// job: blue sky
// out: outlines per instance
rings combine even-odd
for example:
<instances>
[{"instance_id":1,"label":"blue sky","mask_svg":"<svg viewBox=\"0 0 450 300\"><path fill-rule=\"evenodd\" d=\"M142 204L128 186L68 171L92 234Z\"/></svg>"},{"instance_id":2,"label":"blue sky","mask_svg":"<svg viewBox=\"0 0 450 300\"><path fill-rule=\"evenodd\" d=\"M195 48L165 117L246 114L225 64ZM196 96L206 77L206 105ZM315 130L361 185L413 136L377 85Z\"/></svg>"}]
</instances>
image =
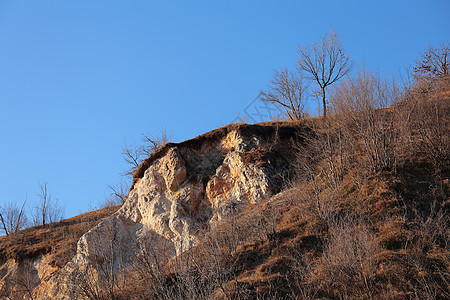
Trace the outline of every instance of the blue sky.
<instances>
[{"instance_id":1,"label":"blue sky","mask_svg":"<svg viewBox=\"0 0 450 300\"><path fill-rule=\"evenodd\" d=\"M336 29L345 48L357 64L363 61L369 69L377 69L384 74L393 74L414 63L418 53L430 44L436 46L450 38L450 0L408 1L133 1L0 1L0 205L8 201L21 201L27 197L30 208L38 198L39 181L48 181L49 191L65 205L66 217L75 215L102 201L108 193L107 186L121 181L121 174L127 167L121 156L123 143L140 144L142 133L157 134L162 126L171 131L176 141L182 141L231 122L271 79L274 69L295 67L297 45L305 45L318 40L332 27Z\"/></svg>"}]
</instances>

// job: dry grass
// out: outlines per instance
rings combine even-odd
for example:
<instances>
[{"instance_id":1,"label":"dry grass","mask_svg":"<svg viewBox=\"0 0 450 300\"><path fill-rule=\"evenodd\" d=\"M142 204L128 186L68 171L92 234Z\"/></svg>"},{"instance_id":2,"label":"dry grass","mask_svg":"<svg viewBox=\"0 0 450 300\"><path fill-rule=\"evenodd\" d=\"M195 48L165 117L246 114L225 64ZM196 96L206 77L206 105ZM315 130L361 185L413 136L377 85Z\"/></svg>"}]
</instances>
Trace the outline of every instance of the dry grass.
<instances>
[{"instance_id":1,"label":"dry grass","mask_svg":"<svg viewBox=\"0 0 450 300\"><path fill-rule=\"evenodd\" d=\"M56 267L62 268L75 254L76 250L76 245L80 237L91 228L99 223L101 219L108 216L118 210L119 206L115 206L82 214L75 217L42 226L38 226L25 229L9 236L0 237L0 260L4 262L9 259L13 259L19 262L26 260L37 259L40 255L49 254L53 257L52 264Z\"/></svg>"},{"instance_id":2,"label":"dry grass","mask_svg":"<svg viewBox=\"0 0 450 300\"><path fill-rule=\"evenodd\" d=\"M449 203L447 149L441 142L443 132L448 132L448 122L443 122L442 116L447 115L448 99L445 93L430 91L428 95L420 95L443 103L430 105L420 105L423 128L417 128L418 124L402 117L404 113L416 109L407 103L381 110L375 105L364 108L372 111L359 110L350 116L348 112L326 118L305 120L302 126L309 125L311 130L299 137L299 180L288 182L286 190L261 203L243 208L234 218L205 233L205 239L200 246L185 254L185 268L172 269L169 278L175 274L183 287L191 286L189 297L200 299L211 297L218 299L446 299L450 297ZM271 154L257 150L244 157L248 163L259 160ZM220 134L241 125L233 125L208 134L200 139ZM263 127L240 127L239 130L267 130ZM378 83L370 77L370 83L377 93ZM426 153L425 147L433 147L434 157ZM289 129L290 134L298 134L297 130ZM440 127L436 129L434 120L438 120ZM295 123L284 123L288 128ZM436 108L444 109L436 114ZM196 295L195 290L203 291Z\"/></svg>"},{"instance_id":3,"label":"dry grass","mask_svg":"<svg viewBox=\"0 0 450 300\"><path fill-rule=\"evenodd\" d=\"M340 115L297 122L278 122L253 125L232 124L183 143L166 145L143 162L135 174L134 183L138 180L148 166L171 146L199 148L204 143L213 143L234 129L245 135L259 135L274 143L270 151L256 150L243 157L246 163L270 161L283 165L287 159L276 159L294 149L291 143L279 141L298 141L298 179L280 180L283 191L258 203L242 207L225 221L204 230L200 245L172 259L164 243L148 245L142 256L137 257L134 271L126 275L129 281L117 288L111 288L103 299L416 299L450 299L450 232L449 171L448 162L435 157L445 157L448 150L439 140L444 132L448 132L448 122L442 119L442 114L448 115L448 98L443 91L429 90L419 98L432 101L433 105L421 105L420 117L427 119L421 125L399 116L416 110L418 102L405 102L395 108L379 110L369 106L370 112L360 111L351 115ZM54 253L56 266L67 260L61 249L75 242L86 228L98 222L100 215L107 215L118 208L111 208L56 223L53 227L36 227L16 236L16 241L6 237L0 238L0 252L3 258L22 259L48 252ZM436 154L433 158L426 151L430 146ZM439 120L439 128L433 128L434 120ZM19 246L24 242L32 245L26 248ZM436 115L436 107L444 109ZM356 123L359 130L351 130ZM358 118L368 118L370 122Z\"/></svg>"}]
</instances>

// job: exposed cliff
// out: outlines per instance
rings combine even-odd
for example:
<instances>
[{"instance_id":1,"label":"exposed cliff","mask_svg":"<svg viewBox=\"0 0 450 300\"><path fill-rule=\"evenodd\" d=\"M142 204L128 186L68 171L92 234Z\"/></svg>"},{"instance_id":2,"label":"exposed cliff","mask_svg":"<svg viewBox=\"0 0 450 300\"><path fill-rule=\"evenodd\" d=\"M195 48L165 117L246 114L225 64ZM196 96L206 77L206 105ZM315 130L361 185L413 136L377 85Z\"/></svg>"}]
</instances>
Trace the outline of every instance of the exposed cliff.
<instances>
[{"instance_id":1,"label":"exposed cliff","mask_svg":"<svg viewBox=\"0 0 450 300\"><path fill-rule=\"evenodd\" d=\"M388 109L352 111L327 117L302 120L310 126L306 128L297 123L282 122L253 125L236 124L223 127L185 142L168 144L146 159L134 173L133 184L123 207L89 213L48 226L30 228L8 237L0 237L0 299L101 299L342 299L450 299L450 228L449 108L448 82L435 81L408 92L403 102Z\"/></svg>"},{"instance_id":2,"label":"exposed cliff","mask_svg":"<svg viewBox=\"0 0 450 300\"><path fill-rule=\"evenodd\" d=\"M105 272L99 269L97 258L109 255L114 260L113 268L123 270L133 266L134 262L143 250L143 245L150 243L154 246L164 245L165 253L176 256L196 245L202 230L221 220L240 206L255 203L279 191L283 180L290 177L294 160L293 142L300 128L298 124L285 122L255 125L233 124L210 132L188 141L168 144L145 160L135 172L133 184L125 203L116 213L104 219L80 238L75 256L65 265L42 274L35 274L36 288L34 294L40 299L73 299L81 294L79 282L84 280L89 272ZM36 264L46 260L47 256L43 255L32 262Z\"/></svg>"},{"instance_id":3,"label":"exposed cliff","mask_svg":"<svg viewBox=\"0 0 450 300\"><path fill-rule=\"evenodd\" d=\"M425 123L417 135L415 124L403 124L403 112L391 109L376 111L384 117L376 119L377 127L372 129L363 114L352 122L362 120L363 127L356 127L343 116L305 120L310 129L288 122L226 126L185 142L168 144L146 159L135 172L132 186L125 204L116 212L110 211L100 223L96 218L87 223L96 226L73 232L77 221L67 220L51 227L31 228L17 235L21 239L0 238L0 296L26 300L30 294L36 299L227 299L335 299L339 298L360 299L447 299L450 294L448 271L450 267L449 176L448 162L437 160L423 151L424 141L441 142L444 136L437 129L448 132L448 121L443 127L435 128L436 121ZM405 140L387 140L376 149L394 153L394 165L376 165L366 142L398 131L403 126L409 126L412 134ZM393 113L398 114L400 123L395 127L383 126ZM434 113L436 106L425 106L416 111L421 112L431 108ZM448 157L447 147L439 150L442 157ZM425 132L430 139L422 140L420 134ZM448 100L438 103L448 109ZM72 241L63 246L66 236ZM438 119L441 115L428 114Z\"/></svg>"}]
</instances>

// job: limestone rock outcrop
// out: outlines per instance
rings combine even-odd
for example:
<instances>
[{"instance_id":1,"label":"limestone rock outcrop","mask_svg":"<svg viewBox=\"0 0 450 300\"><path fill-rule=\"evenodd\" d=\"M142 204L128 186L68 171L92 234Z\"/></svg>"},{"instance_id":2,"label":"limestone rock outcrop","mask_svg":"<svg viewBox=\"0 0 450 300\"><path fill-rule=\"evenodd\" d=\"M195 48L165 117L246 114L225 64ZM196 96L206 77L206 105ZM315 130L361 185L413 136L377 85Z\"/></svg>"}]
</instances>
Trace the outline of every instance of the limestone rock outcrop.
<instances>
[{"instance_id":1,"label":"limestone rock outcrop","mask_svg":"<svg viewBox=\"0 0 450 300\"><path fill-rule=\"evenodd\" d=\"M202 230L215 222L219 222L239 206L257 202L281 189L281 179L289 177L292 163L295 158L292 144L298 128L295 124L277 124L256 125L233 124L181 143L171 143L166 145L144 161L135 172L132 187L125 203L116 213L104 219L95 227L90 230L79 240L76 255L70 262L38 287L37 298L48 299L72 299L77 287L73 284L78 276L94 264L96 258L106 251L116 256L120 255L120 267L133 266L133 261L147 243L165 243L165 253L174 256L183 252L197 244Z\"/></svg>"}]
</instances>

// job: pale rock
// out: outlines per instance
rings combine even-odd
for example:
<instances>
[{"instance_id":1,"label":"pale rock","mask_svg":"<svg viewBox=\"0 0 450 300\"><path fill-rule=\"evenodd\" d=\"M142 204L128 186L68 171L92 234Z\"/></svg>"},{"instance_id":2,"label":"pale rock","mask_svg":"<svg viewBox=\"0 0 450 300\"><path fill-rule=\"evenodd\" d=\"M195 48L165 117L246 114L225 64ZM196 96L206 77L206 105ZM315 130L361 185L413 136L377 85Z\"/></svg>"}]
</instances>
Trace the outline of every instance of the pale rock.
<instances>
[{"instance_id":1,"label":"pale rock","mask_svg":"<svg viewBox=\"0 0 450 300\"><path fill-rule=\"evenodd\" d=\"M76 255L63 269L55 273L46 283L41 285L37 293L41 299L70 299L76 295L77 287L73 285L73 279L90 265L95 257L109 251L121 257L121 265L114 266L122 268L133 265L133 261L146 244L156 245L166 243L166 253L172 256L182 253L198 243L202 228L216 222L220 221L238 206L257 202L271 193L270 179L267 170L258 163L243 160L243 155L257 149L270 151L268 144L264 139L255 135L245 138L237 128L217 139L205 139L194 146L177 144L164 150L161 155L152 162L130 192L124 205L114 214L104 219L95 227L90 230L79 240Z\"/></svg>"}]
</instances>

